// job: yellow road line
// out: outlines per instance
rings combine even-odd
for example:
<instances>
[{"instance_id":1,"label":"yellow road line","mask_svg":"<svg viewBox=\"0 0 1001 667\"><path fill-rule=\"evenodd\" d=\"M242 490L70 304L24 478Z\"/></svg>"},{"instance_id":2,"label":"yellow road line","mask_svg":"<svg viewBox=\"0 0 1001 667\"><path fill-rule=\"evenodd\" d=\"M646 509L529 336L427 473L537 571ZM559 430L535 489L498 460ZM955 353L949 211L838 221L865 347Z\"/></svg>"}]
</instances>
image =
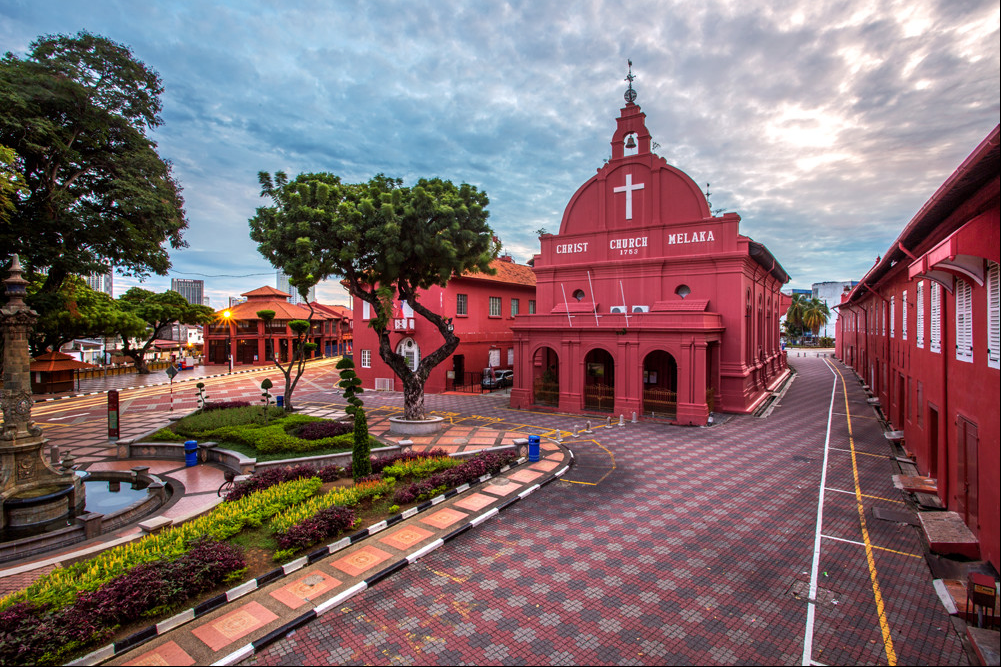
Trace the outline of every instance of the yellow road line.
<instances>
[{"instance_id":1,"label":"yellow road line","mask_svg":"<svg viewBox=\"0 0 1001 667\"><path fill-rule=\"evenodd\" d=\"M865 452L858 451L854 453L871 456L883 459L889 459L890 457L884 454L876 454ZM833 451L846 452L850 452L853 450L838 448L830 447L829 450Z\"/></svg>"},{"instance_id":2,"label":"yellow road line","mask_svg":"<svg viewBox=\"0 0 1001 667\"><path fill-rule=\"evenodd\" d=\"M872 545L872 548L896 554L918 559L923 558L923 556L900 551L883 547ZM822 534L822 538L860 546L865 546L864 543L853 540L844 539Z\"/></svg>"},{"instance_id":3,"label":"yellow road line","mask_svg":"<svg viewBox=\"0 0 1001 667\"><path fill-rule=\"evenodd\" d=\"M904 501L891 499L883 497L865 494L862 494L862 497L867 498L888 502L900 504L905 504ZM849 491L827 487L826 490L851 495L855 495L855 491Z\"/></svg>"},{"instance_id":4,"label":"yellow road line","mask_svg":"<svg viewBox=\"0 0 1001 667\"><path fill-rule=\"evenodd\" d=\"M845 379L843 375L837 367L827 362L835 371L841 379L844 396L851 453L857 510L859 518L874 597L876 603L877 613L883 638L884 647L889 665L896 665L897 661L892 638L879 585L872 544L869 537L859 480L858 467Z\"/></svg>"},{"instance_id":5,"label":"yellow road line","mask_svg":"<svg viewBox=\"0 0 1001 667\"><path fill-rule=\"evenodd\" d=\"M565 479L560 479L560 481L577 484L597 486L599 484L597 483L593 483L581 481Z\"/></svg>"}]
</instances>

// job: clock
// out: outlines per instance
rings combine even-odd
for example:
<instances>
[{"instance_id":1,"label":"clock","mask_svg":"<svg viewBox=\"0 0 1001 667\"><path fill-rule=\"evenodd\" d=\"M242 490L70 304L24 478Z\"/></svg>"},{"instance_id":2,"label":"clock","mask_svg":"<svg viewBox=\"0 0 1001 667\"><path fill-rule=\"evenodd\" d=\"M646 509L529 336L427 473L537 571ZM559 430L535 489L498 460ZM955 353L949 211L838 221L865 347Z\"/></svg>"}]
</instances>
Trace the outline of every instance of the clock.
<instances>
[{"instance_id":1,"label":"clock","mask_svg":"<svg viewBox=\"0 0 1001 667\"><path fill-rule=\"evenodd\" d=\"M624 94L624 98L627 103L632 103L636 100L637 95L636 91L630 86Z\"/></svg>"}]
</instances>

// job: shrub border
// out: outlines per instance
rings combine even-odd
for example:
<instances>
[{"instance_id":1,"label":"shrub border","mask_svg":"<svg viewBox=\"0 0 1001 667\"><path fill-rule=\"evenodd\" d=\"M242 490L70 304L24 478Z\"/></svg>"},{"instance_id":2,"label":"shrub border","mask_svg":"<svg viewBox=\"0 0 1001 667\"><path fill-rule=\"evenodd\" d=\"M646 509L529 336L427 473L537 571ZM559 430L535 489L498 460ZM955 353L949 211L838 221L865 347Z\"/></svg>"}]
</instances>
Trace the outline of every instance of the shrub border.
<instances>
[{"instance_id":1,"label":"shrub border","mask_svg":"<svg viewBox=\"0 0 1001 667\"><path fill-rule=\"evenodd\" d=\"M158 623L138 631L120 641L105 646L66 664L70 666L94 666L119 655L177 627L203 616L255 590L295 572L312 563L346 548L397 523L407 519L527 462L527 457L521 457L511 464L503 467L496 475L483 475L475 483L467 483L325 546L207 600ZM477 526L566 473L574 462L573 452L567 449L571 461L550 477L521 492L485 514L473 519L407 557L383 569L331 599L297 617L259 639L246 645L213 664L230 665L245 659L283 637L289 632L328 612L347 600L424 556L473 527ZM512 448L518 449L518 445L508 445L488 449L494 451Z\"/></svg>"}]
</instances>

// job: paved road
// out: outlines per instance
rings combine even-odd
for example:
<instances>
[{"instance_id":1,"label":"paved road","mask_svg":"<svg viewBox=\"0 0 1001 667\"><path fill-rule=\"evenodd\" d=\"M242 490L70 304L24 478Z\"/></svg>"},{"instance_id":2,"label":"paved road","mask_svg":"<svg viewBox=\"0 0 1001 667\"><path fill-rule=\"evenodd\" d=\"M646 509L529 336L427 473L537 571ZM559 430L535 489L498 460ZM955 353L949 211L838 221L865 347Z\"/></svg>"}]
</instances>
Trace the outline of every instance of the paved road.
<instances>
[{"instance_id":1,"label":"paved road","mask_svg":"<svg viewBox=\"0 0 1001 667\"><path fill-rule=\"evenodd\" d=\"M816 357L793 359L800 374L769 419L739 417L709 429L687 429L644 423L565 438L580 462L565 478L478 528L250 659L252 664L569 664L573 663L632 664L966 664L966 655L932 588L919 537L911 526L874 519L873 507L908 510L889 480L894 471L880 428L859 387L840 365ZM499 397L470 398L428 397L432 409L506 423L571 428L571 418L507 410Z\"/></svg>"}]
</instances>

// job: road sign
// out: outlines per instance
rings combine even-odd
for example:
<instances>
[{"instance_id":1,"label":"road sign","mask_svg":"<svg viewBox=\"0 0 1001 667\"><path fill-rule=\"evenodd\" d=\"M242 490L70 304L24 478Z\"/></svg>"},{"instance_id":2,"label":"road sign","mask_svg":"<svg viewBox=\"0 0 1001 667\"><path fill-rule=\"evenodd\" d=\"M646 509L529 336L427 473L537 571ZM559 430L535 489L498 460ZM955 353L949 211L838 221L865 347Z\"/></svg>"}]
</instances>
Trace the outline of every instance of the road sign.
<instances>
[{"instance_id":1,"label":"road sign","mask_svg":"<svg viewBox=\"0 0 1001 667\"><path fill-rule=\"evenodd\" d=\"M178 374L178 370L175 366L171 364L166 369L166 373L171 380Z\"/></svg>"}]
</instances>

